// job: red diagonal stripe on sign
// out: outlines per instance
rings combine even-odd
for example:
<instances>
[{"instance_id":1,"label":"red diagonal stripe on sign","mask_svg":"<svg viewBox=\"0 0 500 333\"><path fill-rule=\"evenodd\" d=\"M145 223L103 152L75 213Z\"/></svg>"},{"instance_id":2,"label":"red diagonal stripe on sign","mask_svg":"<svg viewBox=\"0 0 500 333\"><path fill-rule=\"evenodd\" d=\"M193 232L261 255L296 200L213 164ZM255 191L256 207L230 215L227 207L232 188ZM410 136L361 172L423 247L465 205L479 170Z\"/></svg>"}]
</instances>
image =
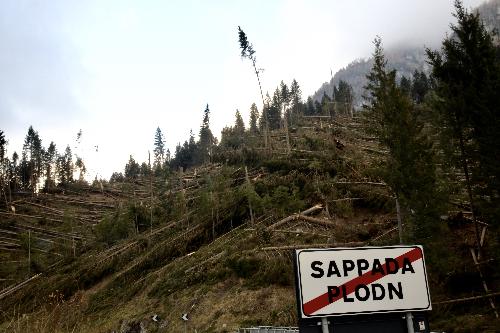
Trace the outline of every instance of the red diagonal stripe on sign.
<instances>
[{"instance_id":1,"label":"red diagonal stripe on sign","mask_svg":"<svg viewBox=\"0 0 500 333\"><path fill-rule=\"evenodd\" d=\"M360 284L364 284L367 285L376 281L387 275L379 273L372 274L372 271L368 271L362 275L355 278L338 287L340 290L339 295L334 298L332 303L344 297L341 286L345 286L347 296L355 291L355 287ZM303 304L303 311L305 315L311 315L315 312L331 304L329 301L328 293L325 293ZM403 254L395 259L401 268L405 258L408 258L412 262L416 261L422 258L422 252L419 248L415 248ZM386 264L382 265L384 271L386 271Z\"/></svg>"}]
</instances>

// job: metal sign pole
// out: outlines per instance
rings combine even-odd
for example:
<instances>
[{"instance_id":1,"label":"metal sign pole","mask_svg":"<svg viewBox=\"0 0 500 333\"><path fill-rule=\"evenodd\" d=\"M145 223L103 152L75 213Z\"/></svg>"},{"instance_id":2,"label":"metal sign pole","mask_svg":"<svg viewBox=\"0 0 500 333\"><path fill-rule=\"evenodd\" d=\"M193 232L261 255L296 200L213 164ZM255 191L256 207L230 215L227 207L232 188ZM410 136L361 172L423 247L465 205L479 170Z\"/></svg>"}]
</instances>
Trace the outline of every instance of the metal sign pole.
<instances>
[{"instance_id":1,"label":"metal sign pole","mask_svg":"<svg viewBox=\"0 0 500 333\"><path fill-rule=\"evenodd\" d=\"M407 329L408 333L414 333L413 316L411 312L407 312L406 315L406 319Z\"/></svg>"},{"instance_id":2,"label":"metal sign pole","mask_svg":"<svg viewBox=\"0 0 500 333\"><path fill-rule=\"evenodd\" d=\"M328 322L327 318L325 317L324 316L321 320L322 328L322 333L329 333Z\"/></svg>"},{"instance_id":3,"label":"metal sign pole","mask_svg":"<svg viewBox=\"0 0 500 333\"><path fill-rule=\"evenodd\" d=\"M396 193L396 197L395 199L396 203L397 215L398 223L399 237L399 241L402 246L403 242L403 236L402 225L400 207L398 197ZM411 312L406 312L406 318L407 332L410 333L414 333L413 318L413 316Z\"/></svg>"}]
</instances>

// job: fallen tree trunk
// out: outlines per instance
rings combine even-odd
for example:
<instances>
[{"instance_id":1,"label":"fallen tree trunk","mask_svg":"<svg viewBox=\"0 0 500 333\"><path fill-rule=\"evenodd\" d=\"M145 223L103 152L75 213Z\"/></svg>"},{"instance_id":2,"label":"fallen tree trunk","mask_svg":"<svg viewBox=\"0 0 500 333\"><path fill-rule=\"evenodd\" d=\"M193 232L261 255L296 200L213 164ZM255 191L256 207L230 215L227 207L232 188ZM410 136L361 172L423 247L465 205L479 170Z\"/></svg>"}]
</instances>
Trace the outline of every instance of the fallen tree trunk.
<instances>
[{"instance_id":1,"label":"fallen tree trunk","mask_svg":"<svg viewBox=\"0 0 500 333\"><path fill-rule=\"evenodd\" d=\"M350 182L346 181L341 181L337 182L334 182L334 184L338 184L353 185L370 185L383 186L387 186L387 184L380 182L370 182L354 181Z\"/></svg>"},{"instance_id":2,"label":"fallen tree trunk","mask_svg":"<svg viewBox=\"0 0 500 333\"><path fill-rule=\"evenodd\" d=\"M62 220L54 219L46 217L40 216L24 215L26 214L12 213L0 212L0 215L9 216L20 217L29 218L33 219L44 220L61 223L63 222Z\"/></svg>"},{"instance_id":3,"label":"fallen tree trunk","mask_svg":"<svg viewBox=\"0 0 500 333\"><path fill-rule=\"evenodd\" d=\"M52 211L60 215L61 215L65 214L61 211L57 209L50 207L39 204L29 201L25 201L21 203L23 203L35 206L40 208L44 208L44 209Z\"/></svg>"},{"instance_id":4,"label":"fallen tree trunk","mask_svg":"<svg viewBox=\"0 0 500 333\"><path fill-rule=\"evenodd\" d=\"M274 228L296 219L300 216L304 216L309 215L315 212L321 211L323 209L323 205L319 204L316 205L298 214L294 214L283 219L279 221L268 227L268 229Z\"/></svg>"},{"instance_id":5,"label":"fallen tree trunk","mask_svg":"<svg viewBox=\"0 0 500 333\"><path fill-rule=\"evenodd\" d=\"M294 230L273 229L272 232L281 233L296 234L311 235L321 237L331 237L331 235L321 234L312 232L308 232L299 230L292 231ZM254 231L257 229L249 228L248 228L244 230L250 231Z\"/></svg>"},{"instance_id":6,"label":"fallen tree trunk","mask_svg":"<svg viewBox=\"0 0 500 333\"><path fill-rule=\"evenodd\" d=\"M312 223L321 225L329 227L333 227L336 226L335 223L329 222L331 221L311 217L300 214L298 214L297 217L297 219L301 219Z\"/></svg>"},{"instance_id":7,"label":"fallen tree trunk","mask_svg":"<svg viewBox=\"0 0 500 333\"><path fill-rule=\"evenodd\" d=\"M40 273L18 284L7 288L1 291L0 292L0 299L2 299L7 296L11 294L21 288L28 283L33 280L39 277L42 273Z\"/></svg>"},{"instance_id":8,"label":"fallen tree trunk","mask_svg":"<svg viewBox=\"0 0 500 333\"><path fill-rule=\"evenodd\" d=\"M340 199L331 200L328 202L337 202L348 201L363 200L363 198L342 198Z\"/></svg>"},{"instance_id":9,"label":"fallen tree trunk","mask_svg":"<svg viewBox=\"0 0 500 333\"><path fill-rule=\"evenodd\" d=\"M341 247L351 247L362 246L366 244L363 242L349 242L347 243L336 243L328 244L330 243L316 244L308 244L290 245L284 246L266 247L258 249L261 251L287 250L297 249L312 248L327 248L332 247L330 248Z\"/></svg>"},{"instance_id":10,"label":"fallen tree trunk","mask_svg":"<svg viewBox=\"0 0 500 333\"><path fill-rule=\"evenodd\" d=\"M432 305L437 305L450 304L454 303L471 301L480 299L489 298L500 295L500 292L493 292L495 293L484 294L486 295L475 296L462 298L449 300L445 301L435 302L432 303Z\"/></svg>"},{"instance_id":11,"label":"fallen tree trunk","mask_svg":"<svg viewBox=\"0 0 500 333\"><path fill-rule=\"evenodd\" d=\"M23 231L30 230L33 232L41 233L47 235L55 237L61 237L65 239L69 239L70 240L74 238L76 240L84 240L87 238L86 237L79 235L68 233L64 233L51 230L49 230L37 227L20 224L18 224L10 227L13 228L18 229Z\"/></svg>"},{"instance_id":12,"label":"fallen tree trunk","mask_svg":"<svg viewBox=\"0 0 500 333\"><path fill-rule=\"evenodd\" d=\"M397 230L398 228L399 227L394 227L380 235L376 237L369 241L369 243L372 243L393 232Z\"/></svg>"}]
</instances>

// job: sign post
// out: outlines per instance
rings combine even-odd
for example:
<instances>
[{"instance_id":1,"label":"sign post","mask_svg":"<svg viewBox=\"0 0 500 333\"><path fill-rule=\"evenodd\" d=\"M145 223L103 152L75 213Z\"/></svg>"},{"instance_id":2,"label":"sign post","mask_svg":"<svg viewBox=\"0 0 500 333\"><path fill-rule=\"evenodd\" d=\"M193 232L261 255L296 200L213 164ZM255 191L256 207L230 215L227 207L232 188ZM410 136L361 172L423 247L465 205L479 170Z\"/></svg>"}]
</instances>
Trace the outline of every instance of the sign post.
<instances>
[{"instance_id":1,"label":"sign post","mask_svg":"<svg viewBox=\"0 0 500 333\"><path fill-rule=\"evenodd\" d=\"M422 311L431 310L431 304L422 246L402 246L346 248L320 249L303 249L295 251L297 278L297 294L300 318L322 318L322 332L328 332L328 326L327 317L363 314L394 313L392 312L406 313L407 317L409 311ZM408 331L412 333L413 321L408 317L407 322Z\"/></svg>"},{"instance_id":2,"label":"sign post","mask_svg":"<svg viewBox=\"0 0 500 333\"><path fill-rule=\"evenodd\" d=\"M321 325L322 323L322 333L329 333L328 325L328 321L326 317L323 317L322 320Z\"/></svg>"},{"instance_id":3,"label":"sign post","mask_svg":"<svg viewBox=\"0 0 500 333\"><path fill-rule=\"evenodd\" d=\"M413 321L413 317L412 312L407 312L406 315L406 319L407 329L408 333L414 333Z\"/></svg>"}]
</instances>

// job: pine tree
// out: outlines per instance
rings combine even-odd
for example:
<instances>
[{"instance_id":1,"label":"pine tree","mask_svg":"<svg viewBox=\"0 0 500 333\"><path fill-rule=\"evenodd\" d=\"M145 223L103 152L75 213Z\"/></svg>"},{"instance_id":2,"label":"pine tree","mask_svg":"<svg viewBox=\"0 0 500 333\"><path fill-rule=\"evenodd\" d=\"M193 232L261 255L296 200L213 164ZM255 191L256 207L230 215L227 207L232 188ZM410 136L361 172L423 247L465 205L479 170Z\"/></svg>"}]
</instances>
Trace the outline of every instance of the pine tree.
<instances>
[{"instance_id":1,"label":"pine tree","mask_svg":"<svg viewBox=\"0 0 500 333\"><path fill-rule=\"evenodd\" d=\"M4 132L0 129L0 190L4 195L5 197L6 189L6 185L5 187L6 181L5 182L6 175L6 149L7 141L5 138Z\"/></svg>"},{"instance_id":2,"label":"pine tree","mask_svg":"<svg viewBox=\"0 0 500 333\"><path fill-rule=\"evenodd\" d=\"M155 133L154 144L154 153L155 163L154 161L155 166L161 166L163 163L165 159L165 142L164 137L159 127L158 126Z\"/></svg>"},{"instance_id":3,"label":"pine tree","mask_svg":"<svg viewBox=\"0 0 500 333\"><path fill-rule=\"evenodd\" d=\"M327 95L326 91L324 91L323 94L321 101L321 108L322 112L326 112L324 113L330 114L332 110L331 109L332 103L331 105L332 100L331 100L330 96Z\"/></svg>"},{"instance_id":4,"label":"pine tree","mask_svg":"<svg viewBox=\"0 0 500 333\"><path fill-rule=\"evenodd\" d=\"M55 143L51 142L45 153L44 157L44 161L45 177L46 177L45 184L45 190L49 190L50 192L51 187L55 186L55 180L54 167L56 163L57 152Z\"/></svg>"},{"instance_id":5,"label":"pine tree","mask_svg":"<svg viewBox=\"0 0 500 333\"><path fill-rule=\"evenodd\" d=\"M282 81L281 80L280 87L280 92L282 105L283 113L283 118L288 115L286 114L289 106L292 101L292 98L290 90L286 84Z\"/></svg>"},{"instance_id":6,"label":"pine tree","mask_svg":"<svg viewBox=\"0 0 500 333\"><path fill-rule=\"evenodd\" d=\"M253 133L257 133L258 131L258 124L257 126L259 119L259 112L255 103L254 102L251 106L250 111L250 122L249 120L250 126L250 132Z\"/></svg>"},{"instance_id":7,"label":"pine tree","mask_svg":"<svg viewBox=\"0 0 500 333\"><path fill-rule=\"evenodd\" d=\"M298 83L294 78L293 80L290 87L291 103L292 103L291 114L291 121L296 122L298 115L300 111L300 107L302 102L301 97L301 92L302 94L300 87Z\"/></svg>"},{"instance_id":8,"label":"pine tree","mask_svg":"<svg viewBox=\"0 0 500 333\"><path fill-rule=\"evenodd\" d=\"M353 90L350 84L345 81L340 80L337 88L334 87L334 98L337 105L337 110L342 112L342 113L347 115L351 115L353 98Z\"/></svg>"},{"instance_id":9,"label":"pine tree","mask_svg":"<svg viewBox=\"0 0 500 333\"><path fill-rule=\"evenodd\" d=\"M432 150L432 145L424 131L423 124L419 121L419 117L409 96L399 88L396 82L396 70L386 71L386 62L381 44L381 38L376 38L375 43L374 64L368 76L368 83L366 89L368 93L368 104L364 105L368 133L376 136L382 146L388 150L388 155L383 164L382 174L383 178L401 202L412 212L410 219L413 223L413 231L420 240L433 234L437 227L439 202L437 191L434 158Z\"/></svg>"},{"instance_id":10,"label":"pine tree","mask_svg":"<svg viewBox=\"0 0 500 333\"><path fill-rule=\"evenodd\" d=\"M267 108L267 112L269 124L269 127L271 130L280 128L281 115L281 111L283 103L283 102L280 89L277 87L274 92L272 100L270 107Z\"/></svg>"},{"instance_id":11,"label":"pine tree","mask_svg":"<svg viewBox=\"0 0 500 333\"><path fill-rule=\"evenodd\" d=\"M32 173L32 168L28 158L28 155L25 149L23 149L18 169L19 180L20 184L20 188L25 191L32 191L31 185Z\"/></svg>"},{"instance_id":12,"label":"pine tree","mask_svg":"<svg viewBox=\"0 0 500 333\"><path fill-rule=\"evenodd\" d=\"M200 136L199 143L199 162L204 163L209 162L212 152L212 148L215 142L214 137L210 129L210 111L208 103L204 111L203 121L200 129L199 138Z\"/></svg>"},{"instance_id":13,"label":"pine tree","mask_svg":"<svg viewBox=\"0 0 500 333\"><path fill-rule=\"evenodd\" d=\"M8 174L8 178L9 182L10 192L15 192L18 188L19 182L19 175L20 173L18 163L19 159L19 155L15 152L14 151L9 167Z\"/></svg>"},{"instance_id":14,"label":"pine tree","mask_svg":"<svg viewBox=\"0 0 500 333\"><path fill-rule=\"evenodd\" d=\"M137 179L140 173L141 169L140 165L136 162L134 158L130 154L128 163L125 166L124 174L125 178L130 179Z\"/></svg>"},{"instance_id":15,"label":"pine tree","mask_svg":"<svg viewBox=\"0 0 500 333\"><path fill-rule=\"evenodd\" d=\"M4 132L1 129L0 132L0 161L4 159L5 158L6 150L7 141L5 138Z\"/></svg>"},{"instance_id":16,"label":"pine tree","mask_svg":"<svg viewBox=\"0 0 500 333\"><path fill-rule=\"evenodd\" d=\"M430 89L430 81L425 73L422 71L415 70L413 74L413 80L411 90L411 94L413 99L415 103L419 104L423 102L426 95Z\"/></svg>"},{"instance_id":17,"label":"pine tree","mask_svg":"<svg viewBox=\"0 0 500 333\"><path fill-rule=\"evenodd\" d=\"M68 144L65 150L64 155L58 157L58 170L60 182L61 184L65 185L65 184L73 182L73 174L74 170L73 157L71 149L69 145Z\"/></svg>"},{"instance_id":18,"label":"pine tree","mask_svg":"<svg viewBox=\"0 0 500 333\"><path fill-rule=\"evenodd\" d=\"M266 105L264 98L262 87L260 79L260 69L257 69L256 64L256 60L255 51L252 44L248 40L247 36L240 26L238 26L238 33L239 41L241 52L241 57L250 59L252 63L258 82L260 92L263 105L263 114L261 118L263 123L264 134L264 138L265 146L268 147L269 133L269 123L267 111L266 106L269 107L269 104Z\"/></svg>"},{"instance_id":19,"label":"pine tree","mask_svg":"<svg viewBox=\"0 0 500 333\"><path fill-rule=\"evenodd\" d=\"M314 101L314 113L312 114L318 115L322 115L323 113L323 108L322 104L318 101L316 101L318 100Z\"/></svg>"},{"instance_id":20,"label":"pine tree","mask_svg":"<svg viewBox=\"0 0 500 333\"><path fill-rule=\"evenodd\" d=\"M305 115L308 116L310 116L315 114L315 106L313 100L311 96L310 95L307 99L305 111Z\"/></svg>"},{"instance_id":21,"label":"pine tree","mask_svg":"<svg viewBox=\"0 0 500 333\"><path fill-rule=\"evenodd\" d=\"M140 176L144 178L149 177L149 176L151 172L149 165L145 162L144 162L140 165L140 169L139 172ZM178 147L180 148L180 144Z\"/></svg>"},{"instance_id":22,"label":"pine tree","mask_svg":"<svg viewBox=\"0 0 500 333\"><path fill-rule=\"evenodd\" d=\"M436 93L438 97L435 106L442 123L442 134L458 154L457 165L465 173L465 182L476 228L476 241L479 245L479 229L475 218L479 209L494 222L498 223L500 200L500 165L497 160L500 155L500 137L497 132L500 127L500 62L491 36L485 28L478 14L470 13L464 9L461 1L455 1L457 24L452 26L453 35L443 41L441 52L426 50L433 68L433 76L436 81ZM476 199L480 199L479 208L476 204Z\"/></svg>"},{"instance_id":23,"label":"pine tree","mask_svg":"<svg viewBox=\"0 0 500 333\"><path fill-rule=\"evenodd\" d=\"M235 119L235 123L234 130L236 134L240 136L244 134L245 130L245 127L243 119L239 111L240 110L236 110Z\"/></svg>"},{"instance_id":24,"label":"pine tree","mask_svg":"<svg viewBox=\"0 0 500 333\"><path fill-rule=\"evenodd\" d=\"M412 94L412 83L410 79L409 79L405 76L403 76L400 81L399 85L402 92L408 95Z\"/></svg>"},{"instance_id":25,"label":"pine tree","mask_svg":"<svg viewBox=\"0 0 500 333\"><path fill-rule=\"evenodd\" d=\"M192 129L190 132L189 139L185 141L182 146L179 142L176 147L175 156L172 160L170 164L173 169L183 168L185 170L190 167L199 164L203 162L203 160L200 160L199 143L196 143L194 135Z\"/></svg>"},{"instance_id":26,"label":"pine tree","mask_svg":"<svg viewBox=\"0 0 500 333\"><path fill-rule=\"evenodd\" d=\"M286 105L288 105L291 101L291 94L289 89L287 85L282 81L281 81L279 89L280 89L280 94L282 103Z\"/></svg>"},{"instance_id":27,"label":"pine tree","mask_svg":"<svg viewBox=\"0 0 500 333\"><path fill-rule=\"evenodd\" d=\"M302 94L300 87L298 83L294 78L293 80L290 87L290 92L292 105L295 107L299 105L301 102L301 92Z\"/></svg>"},{"instance_id":28,"label":"pine tree","mask_svg":"<svg viewBox=\"0 0 500 333\"><path fill-rule=\"evenodd\" d=\"M42 174L42 164L43 160L44 150L42 146L42 141L39 136L38 132L35 131L32 126L30 126L23 146L23 156L25 176L25 181L27 181L27 187L33 192L35 192L39 178Z\"/></svg>"}]
</instances>

